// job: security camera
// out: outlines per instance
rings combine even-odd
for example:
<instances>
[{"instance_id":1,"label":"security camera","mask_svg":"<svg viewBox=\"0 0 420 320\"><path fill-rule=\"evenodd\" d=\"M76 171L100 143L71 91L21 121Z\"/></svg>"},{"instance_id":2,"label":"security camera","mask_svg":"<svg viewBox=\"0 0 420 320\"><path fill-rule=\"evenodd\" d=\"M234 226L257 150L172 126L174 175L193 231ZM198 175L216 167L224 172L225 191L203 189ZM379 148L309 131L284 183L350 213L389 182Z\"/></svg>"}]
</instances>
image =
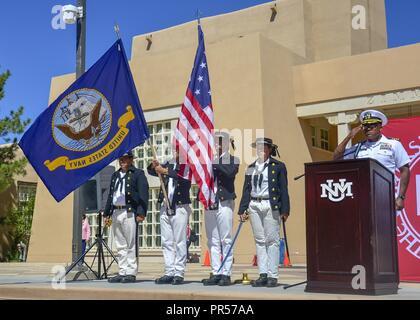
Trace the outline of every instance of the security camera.
<instances>
[{"instance_id":1,"label":"security camera","mask_svg":"<svg viewBox=\"0 0 420 320\"><path fill-rule=\"evenodd\" d=\"M77 7L73 5L66 5L62 7L63 21L67 24L74 24L76 23L78 18L82 18L83 16L83 8L81 7Z\"/></svg>"}]
</instances>

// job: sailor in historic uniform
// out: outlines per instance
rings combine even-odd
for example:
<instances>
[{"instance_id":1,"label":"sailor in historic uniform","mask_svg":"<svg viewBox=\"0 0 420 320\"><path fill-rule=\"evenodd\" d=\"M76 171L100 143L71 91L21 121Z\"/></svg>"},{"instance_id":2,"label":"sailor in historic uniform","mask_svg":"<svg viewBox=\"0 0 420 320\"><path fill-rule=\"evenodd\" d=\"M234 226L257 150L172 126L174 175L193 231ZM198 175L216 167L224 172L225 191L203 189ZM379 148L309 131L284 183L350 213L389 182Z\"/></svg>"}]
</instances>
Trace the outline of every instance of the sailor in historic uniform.
<instances>
[{"instance_id":1,"label":"sailor in historic uniform","mask_svg":"<svg viewBox=\"0 0 420 320\"><path fill-rule=\"evenodd\" d=\"M381 128L388 124L388 119L383 113L376 110L366 110L360 114L359 120L361 124L352 130L348 135L338 146L334 152L333 156L334 160L345 159L351 159L372 158L378 161L394 174L397 168L400 172L400 187L398 195L395 202L396 210L402 210L404 206L405 195L408 187L410 175L410 168L409 170L410 159L402 144L396 139L385 137L381 132ZM367 139L346 150L346 146L362 129L366 138Z\"/></svg>"},{"instance_id":2,"label":"sailor in historic uniform","mask_svg":"<svg viewBox=\"0 0 420 320\"><path fill-rule=\"evenodd\" d=\"M121 282L123 283L135 282L138 269L136 254L136 245L137 241L136 236L137 223L142 222L146 217L148 205L148 183L143 171L134 167L133 162L133 155L130 150L119 158L120 169L112 174L109 192L109 194L104 212L105 222L109 226L112 216L112 230L118 254L119 275L107 280L112 283Z\"/></svg>"},{"instance_id":3,"label":"sailor in historic uniform","mask_svg":"<svg viewBox=\"0 0 420 320\"><path fill-rule=\"evenodd\" d=\"M155 284L169 284L178 285L184 283L184 276L187 258L187 227L191 213L190 202L191 204L190 195L191 182L179 176L178 172L180 168L179 163L179 158L176 154L174 159L162 165L155 159L148 167L148 174L155 176L162 174L169 202L169 209L166 203L162 188L159 195L158 202L162 204L160 212L160 222L162 243L165 267L165 272L163 276L155 280Z\"/></svg>"},{"instance_id":4,"label":"sailor in historic uniform","mask_svg":"<svg viewBox=\"0 0 420 320\"><path fill-rule=\"evenodd\" d=\"M204 213L208 248L210 252L212 273L211 277L202 281L204 285L213 285L226 286L231 284L231 278L233 258L233 250L230 250L232 242L233 213L234 209L234 201L236 197L234 184L235 178L239 168L239 159L233 156L229 152L229 146L230 142L234 148L233 139L231 142L229 134L225 132L216 132L215 139L216 154L213 166L213 171L215 182L216 203ZM225 260L223 267L220 271L222 255Z\"/></svg>"},{"instance_id":5,"label":"sailor in historic uniform","mask_svg":"<svg viewBox=\"0 0 420 320\"><path fill-rule=\"evenodd\" d=\"M251 224L256 245L257 257L260 277L251 284L255 287L263 287L261 286L273 287L277 286L278 277L280 230L280 218L284 221L288 218L290 211L290 206L288 190L287 172L285 164L273 158L278 152L278 148L270 138L259 138L251 145L257 149L258 159L247 168L239 210L240 220L245 221L249 217Z\"/></svg>"}]
</instances>

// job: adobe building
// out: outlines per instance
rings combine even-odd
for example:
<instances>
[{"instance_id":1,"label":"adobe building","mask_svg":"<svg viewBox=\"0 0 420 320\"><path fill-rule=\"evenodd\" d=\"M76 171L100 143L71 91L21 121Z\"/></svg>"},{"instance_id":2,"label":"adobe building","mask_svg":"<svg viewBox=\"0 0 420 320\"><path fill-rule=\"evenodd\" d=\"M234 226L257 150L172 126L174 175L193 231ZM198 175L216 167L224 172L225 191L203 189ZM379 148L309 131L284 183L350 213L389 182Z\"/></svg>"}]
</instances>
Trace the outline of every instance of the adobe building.
<instances>
[{"instance_id":1,"label":"adobe building","mask_svg":"<svg viewBox=\"0 0 420 320\"><path fill-rule=\"evenodd\" d=\"M20 205L24 205L28 201L30 197L35 195L37 187L38 177L32 166L29 164L25 167L26 175L19 175L15 177L13 182L7 189L0 193L0 262L6 261L7 252L15 245L10 233L10 227L3 223L12 209L16 209ZM24 157L23 152L19 149L16 150L16 158L21 159ZM8 145L0 145L0 149L2 147Z\"/></svg>"},{"instance_id":2,"label":"adobe building","mask_svg":"<svg viewBox=\"0 0 420 320\"><path fill-rule=\"evenodd\" d=\"M288 168L291 215L287 223L287 230L292 263L305 263L306 258L304 178L294 182L293 178L303 173L304 163L331 159L333 150L357 121L357 115L361 110L372 108L383 110L390 118L420 115L420 44L388 49L384 0L279 0L227 14L201 19L205 39L215 118L215 127L232 130L234 134L246 129L261 129L278 144L282 160ZM197 21L134 37L132 41L131 68L152 137L165 144L171 141L171 129L175 128L191 71L197 46ZM73 194L57 204L42 183L38 181L34 219L28 261L55 262L71 262ZM157 179L148 178L151 187L150 214L140 231L140 256L161 255L159 222L156 201L159 185ZM251 227L248 222L244 227L234 251L235 263L251 263L255 250ZM201 242L193 249L202 253L207 249L202 209L194 202L194 213L191 222L201 236ZM74 81L74 74L52 78L50 103ZM366 10L366 29L355 30L352 26L354 5L362 5ZM136 165L143 169L151 159L151 152L145 146L136 149ZM246 164L242 163L236 181L237 198L236 209L239 205ZM252 141L252 136L248 140L237 139L240 151ZM169 155L160 154L160 161ZM239 219L235 219L235 231Z\"/></svg>"}]
</instances>

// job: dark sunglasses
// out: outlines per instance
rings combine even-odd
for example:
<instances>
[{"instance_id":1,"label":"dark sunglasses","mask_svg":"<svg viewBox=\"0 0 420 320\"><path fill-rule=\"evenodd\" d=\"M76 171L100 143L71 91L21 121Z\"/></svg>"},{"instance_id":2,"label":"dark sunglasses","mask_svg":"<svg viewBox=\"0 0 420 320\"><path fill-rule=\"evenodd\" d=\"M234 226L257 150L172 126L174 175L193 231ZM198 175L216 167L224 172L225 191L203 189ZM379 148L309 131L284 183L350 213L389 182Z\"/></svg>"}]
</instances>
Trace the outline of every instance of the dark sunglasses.
<instances>
[{"instance_id":1,"label":"dark sunglasses","mask_svg":"<svg viewBox=\"0 0 420 320\"><path fill-rule=\"evenodd\" d=\"M375 123L377 124L366 124L362 125L363 129L369 129L378 127L382 124L379 123Z\"/></svg>"}]
</instances>

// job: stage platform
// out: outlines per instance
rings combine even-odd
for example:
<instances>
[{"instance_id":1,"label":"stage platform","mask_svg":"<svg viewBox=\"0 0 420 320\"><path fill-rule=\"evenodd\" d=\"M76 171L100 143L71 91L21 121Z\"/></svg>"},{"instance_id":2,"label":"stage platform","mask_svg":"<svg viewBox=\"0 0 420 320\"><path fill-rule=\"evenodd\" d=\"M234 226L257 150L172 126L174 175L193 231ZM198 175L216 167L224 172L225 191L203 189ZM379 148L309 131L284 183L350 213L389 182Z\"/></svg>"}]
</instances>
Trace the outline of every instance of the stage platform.
<instances>
[{"instance_id":1,"label":"stage platform","mask_svg":"<svg viewBox=\"0 0 420 320\"><path fill-rule=\"evenodd\" d=\"M177 286L169 285L156 285L153 280L160 276L163 269L162 262L158 259L154 261L149 259L144 262L140 257L140 271L137 277L137 282L130 284L109 284L106 280L66 281L64 289L56 289L52 281L53 277L52 269L57 265L49 263L0 263L0 299L103 299L176 300L276 300L369 300L420 299L420 283L400 283L398 295L371 296L309 293L304 292L305 285L296 286L286 290L283 289L284 285L298 283L306 280L306 266L295 266L288 268L280 268L279 285L275 288L254 288L249 285L236 284L226 287L212 286L207 288L201 284L201 279L209 276L210 268L199 264L187 264L187 270L185 278L185 284ZM240 279L243 273L248 273L250 279L255 279L259 276L257 267L235 264L232 280ZM117 271L114 266L112 272Z\"/></svg>"}]
</instances>

